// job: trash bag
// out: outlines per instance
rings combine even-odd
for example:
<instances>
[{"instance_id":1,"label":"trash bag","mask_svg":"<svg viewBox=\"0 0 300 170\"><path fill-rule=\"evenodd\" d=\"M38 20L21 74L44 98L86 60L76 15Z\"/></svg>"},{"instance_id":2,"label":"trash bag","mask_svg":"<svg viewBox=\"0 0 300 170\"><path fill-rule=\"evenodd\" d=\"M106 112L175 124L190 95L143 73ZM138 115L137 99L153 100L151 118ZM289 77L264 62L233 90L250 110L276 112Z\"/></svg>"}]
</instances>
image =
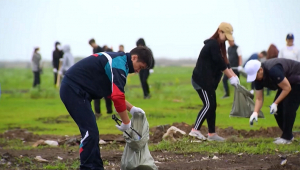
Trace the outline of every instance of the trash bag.
<instances>
[{"instance_id":1,"label":"trash bag","mask_svg":"<svg viewBox=\"0 0 300 170\"><path fill-rule=\"evenodd\" d=\"M234 101L232 107L232 109L230 113L230 117L239 117L250 118L250 117L252 114L253 113L255 104L253 100L254 96L254 95L249 92L246 88L238 84L238 88L235 88L234 97ZM258 118L264 118L263 112L261 111L259 111L258 116Z\"/></svg>"},{"instance_id":2,"label":"trash bag","mask_svg":"<svg viewBox=\"0 0 300 170\"><path fill-rule=\"evenodd\" d=\"M149 125L146 117L145 114L139 113L134 113L134 114L131 120L132 129L130 129L123 133L123 136L126 142L126 143L122 157L121 162L121 170L156 170L158 169L154 162L154 160L150 153L149 148L148 150L149 130Z\"/></svg>"}]
</instances>

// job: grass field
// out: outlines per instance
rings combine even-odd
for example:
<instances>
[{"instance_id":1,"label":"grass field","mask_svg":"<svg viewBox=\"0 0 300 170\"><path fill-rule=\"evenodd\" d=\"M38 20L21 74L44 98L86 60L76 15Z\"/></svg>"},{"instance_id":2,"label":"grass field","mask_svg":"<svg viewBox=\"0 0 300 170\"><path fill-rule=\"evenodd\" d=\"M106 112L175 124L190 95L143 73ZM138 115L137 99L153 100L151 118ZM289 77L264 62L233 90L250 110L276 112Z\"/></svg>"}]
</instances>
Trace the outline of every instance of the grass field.
<instances>
[{"instance_id":1,"label":"grass field","mask_svg":"<svg viewBox=\"0 0 300 170\"><path fill-rule=\"evenodd\" d=\"M2 93L0 100L0 133L8 129L17 127L26 128L37 134L72 135L76 135L80 132L72 119L66 117L68 113L60 99L59 94L59 89L55 88L53 84L53 75L51 68L47 68L41 76L41 90L31 89L33 76L31 70L25 69L0 69L1 74L0 79ZM152 98L147 100L143 99L142 91L140 84L138 75L130 75L127 81L126 90L126 99L136 106L143 108L146 112L150 127L166 124L171 124L174 122L185 122L189 124L193 124L201 107L202 103L196 92L191 85L190 81L193 67L156 67L154 73L150 75L149 81ZM220 83L217 93L217 119L216 125L223 128L231 126L237 129L247 129L245 130L264 128L277 125L273 116L269 114L269 107L272 103L275 93L271 91L271 96L265 96L265 101L262 110L266 119L259 119L259 122L250 128L247 118L230 118L229 114L231 110L233 99L233 88L231 88L231 98L222 99L223 93L222 83ZM115 122L111 118L111 114L107 116L104 101L101 102L101 108L103 116L97 120L100 134L121 134L114 126ZM295 130L299 129L300 125L300 117L298 116L295 122ZM241 78L241 84L249 88L251 85L245 82L245 78Z\"/></svg>"}]
</instances>

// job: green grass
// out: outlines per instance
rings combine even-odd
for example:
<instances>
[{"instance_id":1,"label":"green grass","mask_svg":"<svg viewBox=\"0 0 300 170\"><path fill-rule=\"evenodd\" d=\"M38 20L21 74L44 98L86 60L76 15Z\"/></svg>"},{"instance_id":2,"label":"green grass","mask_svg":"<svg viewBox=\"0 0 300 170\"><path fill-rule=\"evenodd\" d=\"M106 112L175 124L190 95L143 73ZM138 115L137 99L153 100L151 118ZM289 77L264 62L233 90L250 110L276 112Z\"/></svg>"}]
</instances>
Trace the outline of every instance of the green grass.
<instances>
[{"instance_id":1,"label":"green grass","mask_svg":"<svg viewBox=\"0 0 300 170\"><path fill-rule=\"evenodd\" d=\"M27 69L0 69L1 74L0 78L1 88L2 92L10 92L8 93L2 93L0 100L0 132L4 132L5 130L17 127L26 128L37 134L72 135L78 135L79 131L77 126L71 118L66 117L68 113L59 97L59 89L56 89L53 84L53 74L50 69L44 69L44 73L41 76L41 85L39 89L32 89L32 72ZM152 98L144 101L138 75L132 75L128 78L126 88L126 99L136 106L145 110L150 127L166 124L171 124L174 122L185 122L189 124L193 124L201 107L202 103L196 92L190 83L193 67L156 67L154 73L150 75L149 81ZM247 129L245 130L264 128L273 126L277 126L276 122L273 116L269 114L269 107L276 93L272 91L271 96L266 96L262 110L266 119L259 119L259 123L250 128L248 118L229 118L233 100L233 88L231 88L231 97L226 99L220 99L223 95L223 88L221 82L217 92L217 117L216 124L218 127L225 128L231 126L236 129ZM105 114L106 111L104 101L102 100L101 109L104 114L97 120L100 134L122 134L114 127L115 123L111 118L111 115ZM300 124L300 117L298 116L295 121L294 130L299 130ZM45 123L44 120L54 120L59 118L62 123L55 123L55 121L50 121L53 123ZM241 78L241 84L250 88L250 84L245 83L245 78ZM194 107L194 109L187 109L187 107ZM24 93L21 91L29 91Z\"/></svg>"},{"instance_id":2,"label":"green grass","mask_svg":"<svg viewBox=\"0 0 300 170\"><path fill-rule=\"evenodd\" d=\"M149 148L150 151L166 151L178 153L192 153L196 152L214 154L212 153L227 154L237 154L241 153L254 154L265 154L286 153L297 153L300 151L300 147L298 142L294 142L289 145L277 145L273 144L273 138L262 138L248 139L238 142L229 141L225 142L203 142L199 143L193 142L188 138L184 138L180 141L173 142L167 141L163 141L156 145L150 145Z\"/></svg>"}]
</instances>

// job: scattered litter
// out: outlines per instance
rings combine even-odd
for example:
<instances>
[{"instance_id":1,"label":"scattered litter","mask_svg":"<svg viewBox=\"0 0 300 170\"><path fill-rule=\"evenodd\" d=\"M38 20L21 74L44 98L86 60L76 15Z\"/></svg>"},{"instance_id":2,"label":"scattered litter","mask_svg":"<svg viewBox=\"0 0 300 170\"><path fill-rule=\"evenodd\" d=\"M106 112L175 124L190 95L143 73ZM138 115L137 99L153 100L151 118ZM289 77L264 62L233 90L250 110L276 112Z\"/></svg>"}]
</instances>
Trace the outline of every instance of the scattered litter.
<instances>
[{"instance_id":1,"label":"scattered litter","mask_svg":"<svg viewBox=\"0 0 300 170\"><path fill-rule=\"evenodd\" d=\"M239 153L238 156L242 156L243 154L244 153Z\"/></svg>"},{"instance_id":2,"label":"scattered litter","mask_svg":"<svg viewBox=\"0 0 300 170\"><path fill-rule=\"evenodd\" d=\"M171 126L163 136L163 140L169 140L176 141L175 137L174 139L174 134L177 132L182 133L180 134L185 135L186 133L178 128L174 126Z\"/></svg>"},{"instance_id":3,"label":"scattered litter","mask_svg":"<svg viewBox=\"0 0 300 170\"><path fill-rule=\"evenodd\" d=\"M51 146L58 146L58 142L57 141L49 140L45 140L44 143Z\"/></svg>"},{"instance_id":4,"label":"scattered litter","mask_svg":"<svg viewBox=\"0 0 300 170\"><path fill-rule=\"evenodd\" d=\"M299 153L299 151L295 151L295 154Z\"/></svg>"},{"instance_id":5,"label":"scattered litter","mask_svg":"<svg viewBox=\"0 0 300 170\"><path fill-rule=\"evenodd\" d=\"M216 156L212 156L214 157L211 159L218 160L220 159Z\"/></svg>"},{"instance_id":6,"label":"scattered litter","mask_svg":"<svg viewBox=\"0 0 300 170\"><path fill-rule=\"evenodd\" d=\"M21 158L24 156L22 155L18 156Z\"/></svg>"},{"instance_id":7,"label":"scattered litter","mask_svg":"<svg viewBox=\"0 0 300 170\"><path fill-rule=\"evenodd\" d=\"M33 144L32 147L36 147L44 143L44 140L39 140Z\"/></svg>"},{"instance_id":8,"label":"scattered litter","mask_svg":"<svg viewBox=\"0 0 300 170\"><path fill-rule=\"evenodd\" d=\"M11 162L7 162L7 164L5 165L10 166L11 164Z\"/></svg>"},{"instance_id":9,"label":"scattered litter","mask_svg":"<svg viewBox=\"0 0 300 170\"><path fill-rule=\"evenodd\" d=\"M275 149L276 152L278 152L278 149Z\"/></svg>"},{"instance_id":10,"label":"scattered litter","mask_svg":"<svg viewBox=\"0 0 300 170\"><path fill-rule=\"evenodd\" d=\"M281 161L281 165L283 166L287 163L287 159L285 159Z\"/></svg>"},{"instance_id":11,"label":"scattered litter","mask_svg":"<svg viewBox=\"0 0 300 170\"><path fill-rule=\"evenodd\" d=\"M35 159L36 160L40 162L50 162L48 160L44 159L40 156L36 156Z\"/></svg>"},{"instance_id":12,"label":"scattered litter","mask_svg":"<svg viewBox=\"0 0 300 170\"><path fill-rule=\"evenodd\" d=\"M191 143L199 143L203 141L200 140L191 140Z\"/></svg>"},{"instance_id":13,"label":"scattered litter","mask_svg":"<svg viewBox=\"0 0 300 170\"><path fill-rule=\"evenodd\" d=\"M153 162L156 163L160 164L162 162L156 161Z\"/></svg>"},{"instance_id":14,"label":"scattered litter","mask_svg":"<svg viewBox=\"0 0 300 170\"><path fill-rule=\"evenodd\" d=\"M60 160L63 160L63 158L58 156L57 158Z\"/></svg>"},{"instance_id":15,"label":"scattered litter","mask_svg":"<svg viewBox=\"0 0 300 170\"><path fill-rule=\"evenodd\" d=\"M103 140L101 138L99 142L100 145L106 144L108 143Z\"/></svg>"},{"instance_id":16,"label":"scattered litter","mask_svg":"<svg viewBox=\"0 0 300 170\"><path fill-rule=\"evenodd\" d=\"M202 157L201 161L204 160L209 160L209 157Z\"/></svg>"}]
</instances>

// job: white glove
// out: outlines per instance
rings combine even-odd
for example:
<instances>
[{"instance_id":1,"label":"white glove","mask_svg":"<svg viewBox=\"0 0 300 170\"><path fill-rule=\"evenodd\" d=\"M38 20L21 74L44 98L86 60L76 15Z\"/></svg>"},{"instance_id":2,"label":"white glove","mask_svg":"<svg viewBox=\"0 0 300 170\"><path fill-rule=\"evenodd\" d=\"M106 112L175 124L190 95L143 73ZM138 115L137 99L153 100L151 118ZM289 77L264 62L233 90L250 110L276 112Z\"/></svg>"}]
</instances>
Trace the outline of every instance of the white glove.
<instances>
[{"instance_id":1,"label":"white glove","mask_svg":"<svg viewBox=\"0 0 300 170\"><path fill-rule=\"evenodd\" d=\"M258 113L257 112L253 112L249 120L250 125L254 125L253 124L254 119L257 123L258 121Z\"/></svg>"},{"instance_id":2,"label":"white glove","mask_svg":"<svg viewBox=\"0 0 300 170\"><path fill-rule=\"evenodd\" d=\"M58 71L59 76L60 75L64 75L62 73L62 71Z\"/></svg>"},{"instance_id":3,"label":"white glove","mask_svg":"<svg viewBox=\"0 0 300 170\"><path fill-rule=\"evenodd\" d=\"M232 77L228 80L230 80L230 84L236 87L237 89L237 84L239 84L239 78L238 80L237 76L233 76L235 77Z\"/></svg>"},{"instance_id":4,"label":"white glove","mask_svg":"<svg viewBox=\"0 0 300 170\"><path fill-rule=\"evenodd\" d=\"M53 68L53 72L56 73L57 73L57 69L55 68Z\"/></svg>"},{"instance_id":5,"label":"white glove","mask_svg":"<svg viewBox=\"0 0 300 170\"><path fill-rule=\"evenodd\" d=\"M150 74L154 72L153 68L152 70L151 68L149 71Z\"/></svg>"},{"instance_id":6,"label":"white glove","mask_svg":"<svg viewBox=\"0 0 300 170\"><path fill-rule=\"evenodd\" d=\"M133 106L130 111L130 113L133 117L134 113L139 112L145 114L145 112L140 108Z\"/></svg>"},{"instance_id":7,"label":"white glove","mask_svg":"<svg viewBox=\"0 0 300 170\"><path fill-rule=\"evenodd\" d=\"M240 84L240 81L238 77L236 76L235 75L236 80L237 78L238 84Z\"/></svg>"},{"instance_id":8,"label":"white glove","mask_svg":"<svg viewBox=\"0 0 300 170\"><path fill-rule=\"evenodd\" d=\"M273 103L270 107L270 114L276 114L277 112L277 104Z\"/></svg>"},{"instance_id":9,"label":"white glove","mask_svg":"<svg viewBox=\"0 0 300 170\"><path fill-rule=\"evenodd\" d=\"M238 66L237 70L239 71L239 72L243 70L243 67L242 66Z\"/></svg>"},{"instance_id":10,"label":"white glove","mask_svg":"<svg viewBox=\"0 0 300 170\"><path fill-rule=\"evenodd\" d=\"M131 127L131 121L127 124L121 123L120 127L119 125L116 125L116 126L119 130L123 132L127 130Z\"/></svg>"}]
</instances>

